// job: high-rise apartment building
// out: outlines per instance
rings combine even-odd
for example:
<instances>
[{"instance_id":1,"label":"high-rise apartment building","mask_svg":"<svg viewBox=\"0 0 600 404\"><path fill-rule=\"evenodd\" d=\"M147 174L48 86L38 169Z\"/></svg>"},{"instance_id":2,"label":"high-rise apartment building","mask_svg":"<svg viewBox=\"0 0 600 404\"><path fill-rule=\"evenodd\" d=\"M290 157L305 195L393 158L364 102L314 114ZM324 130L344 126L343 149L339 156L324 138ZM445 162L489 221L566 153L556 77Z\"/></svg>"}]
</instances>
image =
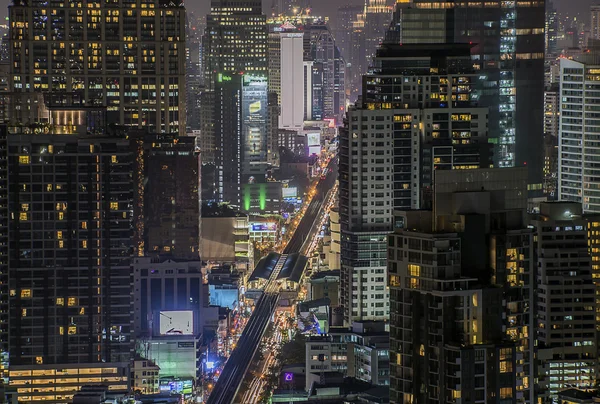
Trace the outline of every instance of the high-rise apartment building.
<instances>
[{"instance_id":1,"label":"high-rise apartment building","mask_svg":"<svg viewBox=\"0 0 600 404\"><path fill-rule=\"evenodd\" d=\"M469 46L385 45L378 52L372 73L364 77L363 100L349 110L344 127L340 131L340 206L341 240L341 303L345 310L345 319L348 323L360 319L387 319L389 311L385 272L386 264L386 235L392 228L392 217L395 209L417 209L432 204L431 187L435 171L480 168L489 168L492 163L490 147L487 141L487 109L477 107L471 91L478 79L470 64Z\"/></svg>"},{"instance_id":2,"label":"high-rise apartment building","mask_svg":"<svg viewBox=\"0 0 600 404\"><path fill-rule=\"evenodd\" d=\"M175 259L199 259L199 218L200 214L199 191L199 163L196 151L196 139L192 136L159 135L142 133L131 133L130 135L136 146L135 194L134 211L136 227L135 246L135 255L167 255Z\"/></svg>"},{"instance_id":3,"label":"high-rise apartment building","mask_svg":"<svg viewBox=\"0 0 600 404\"><path fill-rule=\"evenodd\" d=\"M132 178L134 155L126 132L98 132L85 123L91 111L61 109L52 111L50 123L44 126L8 128L8 169L11 174L8 183L8 245L10 325L10 376L20 377L18 384L31 384L30 388L18 396L26 402L67 402L82 384L103 384L103 376L78 379L66 389L49 381L39 380L39 375L56 376L66 371L70 374L101 375L103 371L88 370L100 364L106 368L107 380L115 381L109 373L120 373L118 388L127 389L127 369L131 351L131 256L133 229L131 209L134 189ZM83 131L74 131L73 123L83 124Z\"/></svg>"},{"instance_id":4,"label":"high-rise apartment building","mask_svg":"<svg viewBox=\"0 0 600 404\"><path fill-rule=\"evenodd\" d=\"M590 39L600 39L600 5L592 5L590 8Z\"/></svg>"},{"instance_id":5,"label":"high-rise apartment building","mask_svg":"<svg viewBox=\"0 0 600 404\"><path fill-rule=\"evenodd\" d=\"M391 298L390 343L390 386L392 403L423 402L451 402L458 399L473 403L498 400L515 403L534 403L535 374L534 369L535 326L533 234L526 221L526 200L527 171L523 168L500 170L441 171L436 175L433 211L412 211L398 212L395 218L395 232L388 240L388 267Z\"/></svg>"},{"instance_id":6,"label":"high-rise apartment building","mask_svg":"<svg viewBox=\"0 0 600 404\"><path fill-rule=\"evenodd\" d=\"M596 321L596 288L593 281L592 256L598 257L598 253L592 253L591 245L599 242L598 230L600 217L590 218L582 217L582 207L580 203L570 202L541 203L540 212L531 222L537 235L537 309L538 371L539 397L544 402L551 402L556 399L559 391L572 387L584 389L591 388L596 385L598 370L598 359Z\"/></svg>"},{"instance_id":7,"label":"high-rise apartment building","mask_svg":"<svg viewBox=\"0 0 600 404\"><path fill-rule=\"evenodd\" d=\"M495 163L498 167L527 166L530 174L530 190L541 190L543 161L540 145L543 140L543 112L545 28L545 1L521 2L498 2L492 3L481 0L466 2L450 2L439 0L410 0L397 3L390 31L386 37L387 41L404 44L419 43L472 43L472 64L480 76L482 89L479 100L480 106L489 108L489 134L496 146Z\"/></svg>"},{"instance_id":8,"label":"high-rise apartment building","mask_svg":"<svg viewBox=\"0 0 600 404\"><path fill-rule=\"evenodd\" d=\"M167 0L94 1L50 4L44 1L27 1L15 0L9 8L10 20L11 62L10 91L23 96L12 98L13 121L27 123L36 121L30 115L35 109L29 96L33 93L51 93L56 102L65 104L67 97L87 106L105 107L109 122L136 127L147 127L151 131L161 133L186 132L185 74L185 8Z\"/></svg>"},{"instance_id":9,"label":"high-rise apartment building","mask_svg":"<svg viewBox=\"0 0 600 404\"><path fill-rule=\"evenodd\" d=\"M202 144L211 147L207 157L212 157L216 168L216 178L217 200L230 203L235 206L241 206L241 185L250 181L260 181L264 176L267 162L269 121L267 63L267 32L266 16L262 14L261 0L212 0L210 13L207 17L207 24L203 41L205 93L202 100Z\"/></svg>"},{"instance_id":10,"label":"high-rise apartment building","mask_svg":"<svg viewBox=\"0 0 600 404\"><path fill-rule=\"evenodd\" d=\"M600 182L597 175L600 169L596 167L595 160L599 158L600 154L595 147L599 137L597 133L600 129L600 120L597 116L596 98L600 96L600 60L597 52L592 52L574 60L560 59L560 107L559 152L558 195L560 200L582 203L584 213L593 212L600 212Z\"/></svg>"}]
</instances>

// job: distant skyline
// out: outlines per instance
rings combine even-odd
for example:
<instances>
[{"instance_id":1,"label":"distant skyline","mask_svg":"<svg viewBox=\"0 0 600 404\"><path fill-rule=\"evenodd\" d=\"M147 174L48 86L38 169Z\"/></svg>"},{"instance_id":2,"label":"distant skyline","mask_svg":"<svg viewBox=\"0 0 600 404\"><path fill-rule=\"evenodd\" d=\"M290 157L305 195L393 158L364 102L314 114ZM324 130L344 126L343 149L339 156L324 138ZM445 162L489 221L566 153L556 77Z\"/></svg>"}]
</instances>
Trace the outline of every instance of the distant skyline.
<instances>
[{"instance_id":1,"label":"distant skyline","mask_svg":"<svg viewBox=\"0 0 600 404\"><path fill-rule=\"evenodd\" d=\"M364 4L364 0L335 0L319 1L313 0L315 4L313 6L314 14L318 14L326 16L333 20L335 19L337 9L345 5L357 5ZM568 13L586 13L589 9L590 5L595 4L600 4L600 0L553 0L559 12ZM197 13L199 15L206 15L210 10L210 4L211 0L188 0L188 4L186 8L191 12ZM12 0L0 0L0 19L4 20L8 13L7 8ZM273 0L263 0L263 12L267 13L271 6Z\"/></svg>"}]
</instances>

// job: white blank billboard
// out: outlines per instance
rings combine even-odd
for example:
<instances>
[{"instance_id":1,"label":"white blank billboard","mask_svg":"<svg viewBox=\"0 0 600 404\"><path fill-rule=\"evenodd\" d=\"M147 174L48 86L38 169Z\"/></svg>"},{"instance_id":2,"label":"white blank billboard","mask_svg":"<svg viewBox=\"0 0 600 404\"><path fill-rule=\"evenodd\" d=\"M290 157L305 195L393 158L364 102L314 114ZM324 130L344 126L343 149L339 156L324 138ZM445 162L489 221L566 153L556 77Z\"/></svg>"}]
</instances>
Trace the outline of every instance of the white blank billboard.
<instances>
[{"instance_id":1,"label":"white blank billboard","mask_svg":"<svg viewBox=\"0 0 600 404\"><path fill-rule=\"evenodd\" d=\"M193 311L160 311L159 315L160 319L159 321L160 325L160 335L193 335Z\"/></svg>"}]
</instances>

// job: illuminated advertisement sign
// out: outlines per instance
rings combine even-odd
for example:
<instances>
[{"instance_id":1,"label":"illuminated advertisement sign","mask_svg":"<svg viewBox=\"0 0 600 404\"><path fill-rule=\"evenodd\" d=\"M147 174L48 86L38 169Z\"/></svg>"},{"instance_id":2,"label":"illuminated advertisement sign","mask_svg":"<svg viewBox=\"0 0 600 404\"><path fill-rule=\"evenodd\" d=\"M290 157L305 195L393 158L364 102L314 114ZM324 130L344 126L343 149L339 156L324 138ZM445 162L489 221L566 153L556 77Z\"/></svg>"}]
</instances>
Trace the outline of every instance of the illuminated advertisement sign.
<instances>
[{"instance_id":1,"label":"illuminated advertisement sign","mask_svg":"<svg viewBox=\"0 0 600 404\"><path fill-rule=\"evenodd\" d=\"M250 230L253 232L275 232L277 229L277 224L273 222L263 222L261 223L252 223L250 226Z\"/></svg>"},{"instance_id":2,"label":"illuminated advertisement sign","mask_svg":"<svg viewBox=\"0 0 600 404\"><path fill-rule=\"evenodd\" d=\"M173 394L181 394L188 395L192 394L193 390L193 384L192 380L164 380L164 379L160 381L160 388L159 386L161 392L165 392Z\"/></svg>"},{"instance_id":3,"label":"illuminated advertisement sign","mask_svg":"<svg viewBox=\"0 0 600 404\"><path fill-rule=\"evenodd\" d=\"M268 122L268 89L266 76L243 75L242 98L242 117L243 149L243 159L244 163L249 165L253 163L262 162L266 161Z\"/></svg>"},{"instance_id":4,"label":"illuminated advertisement sign","mask_svg":"<svg viewBox=\"0 0 600 404\"><path fill-rule=\"evenodd\" d=\"M160 335L193 335L193 311L160 311L159 315Z\"/></svg>"},{"instance_id":5,"label":"illuminated advertisement sign","mask_svg":"<svg viewBox=\"0 0 600 404\"><path fill-rule=\"evenodd\" d=\"M286 188L282 188L282 196L284 199L289 198L296 198L298 193L297 188L298 187L288 187Z\"/></svg>"},{"instance_id":6,"label":"illuminated advertisement sign","mask_svg":"<svg viewBox=\"0 0 600 404\"><path fill-rule=\"evenodd\" d=\"M307 144L309 147L312 146L321 146L320 135L319 131L314 133L307 133Z\"/></svg>"}]
</instances>

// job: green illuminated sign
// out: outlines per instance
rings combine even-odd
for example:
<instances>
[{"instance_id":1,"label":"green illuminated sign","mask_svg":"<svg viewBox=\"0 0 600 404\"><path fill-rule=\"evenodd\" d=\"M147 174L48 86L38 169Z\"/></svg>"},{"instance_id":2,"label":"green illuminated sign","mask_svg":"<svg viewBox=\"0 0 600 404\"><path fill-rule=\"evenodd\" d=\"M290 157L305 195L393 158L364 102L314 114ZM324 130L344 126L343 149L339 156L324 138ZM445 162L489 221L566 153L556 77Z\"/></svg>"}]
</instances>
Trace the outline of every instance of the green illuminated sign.
<instances>
[{"instance_id":1,"label":"green illuminated sign","mask_svg":"<svg viewBox=\"0 0 600 404\"><path fill-rule=\"evenodd\" d=\"M230 76L224 75L220 73L218 75L218 82L227 82L232 81L232 77Z\"/></svg>"},{"instance_id":2,"label":"green illuminated sign","mask_svg":"<svg viewBox=\"0 0 600 404\"><path fill-rule=\"evenodd\" d=\"M264 211L266 207L266 184L261 184L260 186L259 195L259 199L260 207L261 211Z\"/></svg>"}]
</instances>

